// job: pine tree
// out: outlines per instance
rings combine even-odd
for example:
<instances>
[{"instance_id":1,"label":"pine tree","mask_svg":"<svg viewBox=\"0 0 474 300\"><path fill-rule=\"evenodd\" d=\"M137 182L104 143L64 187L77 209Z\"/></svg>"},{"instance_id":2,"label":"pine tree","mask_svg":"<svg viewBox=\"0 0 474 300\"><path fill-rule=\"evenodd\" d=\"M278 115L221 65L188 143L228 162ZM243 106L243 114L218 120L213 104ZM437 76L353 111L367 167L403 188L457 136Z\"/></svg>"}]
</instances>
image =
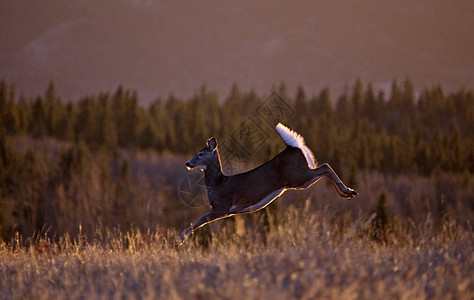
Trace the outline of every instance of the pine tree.
<instances>
[{"instance_id":1,"label":"pine tree","mask_svg":"<svg viewBox=\"0 0 474 300\"><path fill-rule=\"evenodd\" d=\"M19 101L16 108L17 111L16 116L17 114L17 133L23 135L27 134L29 125L28 123L30 118L28 114L28 110L26 101L24 97L20 97Z\"/></svg>"},{"instance_id":2,"label":"pine tree","mask_svg":"<svg viewBox=\"0 0 474 300\"><path fill-rule=\"evenodd\" d=\"M180 151L177 149L180 149L179 144L180 138L178 130L178 117L182 103L171 94L168 98L166 103L165 108L167 119L165 123L166 127L163 129L166 133L165 144L165 149L173 151ZM180 152L184 152L182 148Z\"/></svg>"},{"instance_id":3,"label":"pine tree","mask_svg":"<svg viewBox=\"0 0 474 300\"><path fill-rule=\"evenodd\" d=\"M310 117L315 117L326 116L334 114L334 110L331 101L329 88L325 87L321 91L317 96L318 97L312 97L308 104L308 112Z\"/></svg>"},{"instance_id":4,"label":"pine tree","mask_svg":"<svg viewBox=\"0 0 474 300\"><path fill-rule=\"evenodd\" d=\"M6 133L11 135L17 133L18 129L19 123L15 101L15 93L13 84L10 87L2 80L0 83L0 130L6 130Z\"/></svg>"},{"instance_id":5,"label":"pine tree","mask_svg":"<svg viewBox=\"0 0 474 300\"><path fill-rule=\"evenodd\" d=\"M76 141L83 141L94 147L98 147L100 144L98 137L98 123L99 119L96 115L96 111L97 112L93 97L85 97L78 102L77 122L76 122L74 131L75 133Z\"/></svg>"},{"instance_id":6,"label":"pine tree","mask_svg":"<svg viewBox=\"0 0 474 300\"><path fill-rule=\"evenodd\" d=\"M164 109L160 99L155 100L150 106L148 111L150 118L149 122L150 130L153 134L155 139L152 145L157 148L158 151L162 151L164 149L166 136L165 127L166 117Z\"/></svg>"},{"instance_id":7,"label":"pine tree","mask_svg":"<svg viewBox=\"0 0 474 300\"><path fill-rule=\"evenodd\" d=\"M355 83L352 89L352 95L351 93L349 113L354 116L360 117L364 117L363 116L359 116L363 111L363 105L364 107L363 99L364 101L363 94L363 87L360 78L358 78Z\"/></svg>"},{"instance_id":8,"label":"pine tree","mask_svg":"<svg viewBox=\"0 0 474 300\"><path fill-rule=\"evenodd\" d=\"M224 132L228 133L238 127L240 122L235 116L242 116L244 112L244 108L243 95L240 91L236 83L234 83L229 94L225 100L223 105L221 109L221 119L226 121L221 125Z\"/></svg>"},{"instance_id":9,"label":"pine tree","mask_svg":"<svg viewBox=\"0 0 474 300\"><path fill-rule=\"evenodd\" d=\"M306 117L307 111L308 110L307 105L307 99L306 94L302 86L298 86L295 98L294 105L295 112L298 118L305 117Z\"/></svg>"},{"instance_id":10,"label":"pine tree","mask_svg":"<svg viewBox=\"0 0 474 300\"><path fill-rule=\"evenodd\" d=\"M6 130L6 126L7 126L5 119L5 113L8 100L8 88L5 82L3 80L1 81L0 82L0 130Z\"/></svg>"},{"instance_id":11,"label":"pine tree","mask_svg":"<svg viewBox=\"0 0 474 300\"><path fill-rule=\"evenodd\" d=\"M107 93L99 96L99 120L100 124L98 130L98 142L102 145L108 150L113 150L116 148L118 141L116 123L116 121L113 115L112 106L112 101Z\"/></svg>"},{"instance_id":12,"label":"pine tree","mask_svg":"<svg viewBox=\"0 0 474 300\"><path fill-rule=\"evenodd\" d=\"M403 83L403 88L401 98L402 101L400 109L405 113L410 115L412 118L412 113L414 112L415 100L414 88L412 82L408 79L410 78L406 78Z\"/></svg>"},{"instance_id":13,"label":"pine tree","mask_svg":"<svg viewBox=\"0 0 474 300\"><path fill-rule=\"evenodd\" d=\"M336 118L340 121L340 125L343 126L350 122L351 117L350 115L350 111L348 103L348 99L346 94L341 94L338 98L336 106Z\"/></svg>"},{"instance_id":14,"label":"pine tree","mask_svg":"<svg viewBox=\"0 0 474 300\"><path fill-rule=\"evenodd\" d=\"M57 95L55 86L53 82L50 82L45 93L44 100L44 105L46 116L46 120L47 136L58 136L59 127L61 114L64 114L63 110L63 106L61 101Z\"/></svg>"},{"instance_id":15,"label":"pine tree","mask_svg":"<svg viewBox=\"0 0 474 300\"><path fill-rule=\"evenodd\" d=\"M113 104L115 113L117 117L116 122L118 141L118 146L129 147L135 147L137 144L137 140L139 129L139 119L138 114L139 112L137 94L135 91L131 93L120 86L117 90L113 97Z\"/></svg>"},{"instance_id":16,"label":"pine tree","mask_svg":"<svg viewBox=\"0 0 474 300\"><path fill-rule=\"evenodd\" d=\"M377 199L377 203L375 205L372 210L374 217L371 222L371 238L376 241L382 243L388 243L388 236L390 233L391 229L390 227L392 222L389 211L389 202L388 197L385 191L381 191Z\"/></svg>"},{"instance_id":17,"label":"pine tree","mask_svg":"<svg viewBox=\"0 0 474 300\"><path fill-rule=\"evenodd\" d=\"M60 117L58 123L57 137L64 140L71 141L75 140L75 130L76 115L75 106L70 102L66 104Z\"/></svg>"},{"instance_id":18,"label":"pine tree","mask_svg":"<svg viewBox=\"0 0 474 300\"><path fill-rule=\"evenodd\" d=\"M374 94L373 88L371 83L369 83L365 91L363 98L364 98L363 105L363 114L370 122L375 123L377 122L377 116L379 112L378 105L377 101Z\"/></svg>"},{"instance_id":19,"label":"pine tree","mask_svg":"<svg viewBox=\"0 0 474 300\"><path fill-rule=\"evenodd\" d=\"M35 138L41 138L46 137L48 132L47 125L47 114L44 101L41 97L37 97L36 101L33 104L32 108L32 112L30 126L30 131Z\"/></svg>"},{"instance_id":20,"label":"pine tree","mask_svg":"<svg viewBox=\"0 0 474 300\"><path fill-rule=\"evenodd\" d=\"M13 95L9 96L5 105L2 118L7 134L12 135L13 135L19 132L20 122L20 118L18 112L17 106L15 104Z\"/></svg>"}]
</instances>

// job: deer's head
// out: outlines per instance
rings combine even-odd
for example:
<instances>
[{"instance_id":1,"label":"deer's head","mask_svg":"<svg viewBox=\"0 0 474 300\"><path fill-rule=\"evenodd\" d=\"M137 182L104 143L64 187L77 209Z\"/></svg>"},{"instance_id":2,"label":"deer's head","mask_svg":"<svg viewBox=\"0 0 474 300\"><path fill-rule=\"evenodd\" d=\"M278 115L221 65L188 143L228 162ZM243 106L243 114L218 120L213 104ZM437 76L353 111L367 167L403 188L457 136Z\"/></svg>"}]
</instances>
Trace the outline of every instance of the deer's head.
<instances>
[{"instance_id":1,"label":"deer's head","mask_svg":"<svg viewBox=\"0 0 474 300\"><path fill-rule=\"evenodd\" d=\"M197 167L203 171L207 169L209 165L214 164L218 161L217 145L217 141L213 136L207 140L207 147L203 148L196 156L187 162L186 161L186 166L188 170L190 170Z\"/></svg>"}]
</instances>

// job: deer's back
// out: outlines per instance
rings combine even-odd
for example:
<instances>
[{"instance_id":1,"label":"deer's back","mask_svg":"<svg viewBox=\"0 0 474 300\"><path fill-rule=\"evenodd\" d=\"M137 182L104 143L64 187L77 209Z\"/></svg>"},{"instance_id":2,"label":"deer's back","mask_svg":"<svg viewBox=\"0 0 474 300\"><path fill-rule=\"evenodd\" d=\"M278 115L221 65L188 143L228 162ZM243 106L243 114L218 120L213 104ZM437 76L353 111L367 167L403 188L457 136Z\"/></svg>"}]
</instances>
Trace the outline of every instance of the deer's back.
<instances>
[{"instance_id":1,"label":"deer's back","mask_svg":"<svg viewBox=\"0 0 474 300\"><path fill-rule=\"evenodd\" d=\"M270 194L282 188L294 188L302 185L311 178L311 171L308 167L306 159L299 148L289 146L268 162L250 171L232 176L227 177L219 192L219 197L227 199L231 205L237 204L244 207L255 204Z\"/></svg>"}]
</instances>

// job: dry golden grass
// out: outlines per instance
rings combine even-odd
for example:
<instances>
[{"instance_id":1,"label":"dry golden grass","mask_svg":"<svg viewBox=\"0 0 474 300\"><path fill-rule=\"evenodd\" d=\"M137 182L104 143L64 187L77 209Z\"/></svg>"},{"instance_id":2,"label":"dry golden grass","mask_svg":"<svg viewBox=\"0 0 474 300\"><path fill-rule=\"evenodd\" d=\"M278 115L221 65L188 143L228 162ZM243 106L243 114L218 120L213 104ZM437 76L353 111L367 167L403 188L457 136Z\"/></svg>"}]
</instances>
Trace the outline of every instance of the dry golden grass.
<instances>
[{"instance_id":1,"label":"dry golden grass","mask_svg":"<svg viewBox=\"0 0 474 300\"><path fill-rule=\"evenodd\" d=\"M14 241L0 243L0 298L7 299L210 299L214 298L235 299L427 299L473 299L474 283L472 273L474 268L473 235L471 228L450 224L439 230L428 220L419 226L391 229L387 240L383 242L371 238L371 221L360 217L345 223L344 228L336 220L345 216L335 216L325 209L312 214L304 207L298 208L291 206L285 213L277 212L280 222L273 223L263 240L264 231L254 230L240 236L232 233L232 222L221 222L212 226L216 232L210 245L204 248L191 241L178 249L174 245L177 232L162 230L122 234L118 231L109 231L92 240L86 237L61 237L57 243L37 236L27 247L19 235Z\"/></svg>"},{"instance_id":2,"label":"dry golden grass","mask_svg":"<svg viewBox=\"0 0 474 300\"><path fill-rule=\"evenodd\" d=\"M230 218L214 223L181 247L174 247L178 232L209 208L191 208L177 197L180 183L185 175L184 158L150 153L122 154L140 176L123 185L107 181L101 185L99 158L91 159L86 177L72 176L67 187L62 181L51 191L39 189L56 210L47 210L45 231L28 236L35 227L23 225L25 237L19 236L0 242L0 299L207 299L211 298L243 299L474 299L474 236L471 225L474 219L474 176L470 174L435 174L429 177L420 177L408 174L396 176L360 171L353 186L361 194L349 202L339 198L333 188L323 180L307 191L288 192L263 211L243 217L245 225ZM37 188L51 186L40 176L22 186L19 195L36 195ZM114 213L114 200L122 194L131 195L120 215ZM39 170L49 170L48 159L38 159ZM206 229L212 231L212 241L207 247L201 246L206 238ZM129 187L125 192L117 187ZM13 203L25 198L17 197ZM52 229L47 224L57 224Z\"/></svg>"}]
</instances>

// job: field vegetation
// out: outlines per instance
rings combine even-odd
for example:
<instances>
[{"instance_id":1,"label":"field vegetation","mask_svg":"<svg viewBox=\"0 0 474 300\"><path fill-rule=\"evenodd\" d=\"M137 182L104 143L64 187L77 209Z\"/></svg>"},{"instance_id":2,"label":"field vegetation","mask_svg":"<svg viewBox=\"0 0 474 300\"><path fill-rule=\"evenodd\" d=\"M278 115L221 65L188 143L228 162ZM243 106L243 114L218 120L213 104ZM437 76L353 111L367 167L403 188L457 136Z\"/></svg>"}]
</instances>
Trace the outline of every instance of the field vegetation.
<instances>
[{"instance_id":1,"label":"field vegetation","mask_svg":"<svg viewBox=\"0 0 474 300\"><path fill-rule=\"evenodd\" d=\"M203 147L206 139L214 135L220 142L222 159L228 173L245 170L267 160L285 147L262 113L267 96L241 92L235 85L223 100L203 86L192 99L177 99L171 95L166 101L159 99L148 107L139 106L136 93L120 87L116 92L84 97L75 102L64 102L55 92L54 84L50 84L45 94L32 99L16 96L13 85L0 83L0 298L7 299L206 299L211 298L248 299L361 299L474 299L474 236L472 228L474 210L474 93L465 89L446 95L439 86L416 93L408 79L400 85L395 80L389 95L373 91L370 84L365 86L358 80L349 91L331 102L328 89L315 96L307 97L302 86L294 97L288 96L283 83L276 91L285 110L279 110L279 120L302 134L319 161L330 163L348 186L361 193L350 201L340 198L325 178L306 191L289 191L263 211L219 221L201 229L184 245L176 247L178 232L207 210L199 183L188 189L201 174L186 171L183 163ZM257 124L261 143L249 143L235 134L250 123Z\"/></svg>"},{"instance_id":2,"label":"field vegetation","mask_svg":"<svg viewBox=\"0 0 474 300\"><path fill-rule=\"evenodd\" d=\"M464 222L453 216L451 211L440 217L421 211L414 220L402 221L387 194L381 193L375 204L363 204L359 210L355 199L346 209L344 200L333 201L335 197L331 187L320 184L309 197L293 204L288 198L280 199L273 214L269 215L269 226L265 228L264 213L249 215L244 218L247 225L244 232L236 232L237 223L229 219L211 225L212 242L206 246L198 238L176 249L174 242L178 231L159 228L145 231L135 230L128 231L114 230L98 231L87 237L80 232L77 236L64 235L54 241L42 233L36 234L32 240L24 241L20 235L0 244L0 291L3 299L102 299L106 298L149 299L204 299L209 298L248 299L313 299L322 298L343 299L380 298L409 299L472 299L473 291L472 269L474 265L472 229ZM407 177L398 184L418 187L425 182L413 182ZM419 206L415 200L408 205ZM360 202L369 201L365 196Z\"/></svg>"}]
</instances>

